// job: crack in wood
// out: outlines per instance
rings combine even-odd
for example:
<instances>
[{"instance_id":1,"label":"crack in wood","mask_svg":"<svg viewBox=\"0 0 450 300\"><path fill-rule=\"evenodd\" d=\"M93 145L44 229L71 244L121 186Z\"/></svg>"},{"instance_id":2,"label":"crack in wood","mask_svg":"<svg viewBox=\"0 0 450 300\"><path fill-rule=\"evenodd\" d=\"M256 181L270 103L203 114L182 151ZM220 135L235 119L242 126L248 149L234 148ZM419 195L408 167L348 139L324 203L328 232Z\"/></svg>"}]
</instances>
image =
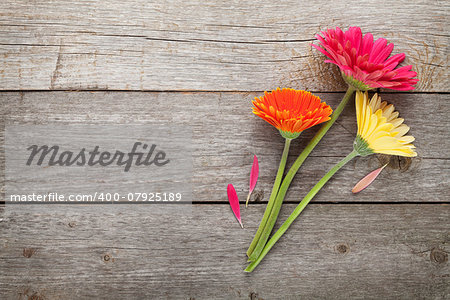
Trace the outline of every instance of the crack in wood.
<instances>
[{"instance_id":1,"label":"crack in wood","mask_svg":"<svg viewBox=\"0 0 450 300\"><path fill-rule=\"evenodd\" d=\"M60 74L59 75L59 71L62 67L61 61L62 43L62 41L60 41L60 42L57 59L56 59L54 71L53 71L50 82L50 88L53 89L55 88L55 85L57 78Z\"/></svg>"}]
</instances>

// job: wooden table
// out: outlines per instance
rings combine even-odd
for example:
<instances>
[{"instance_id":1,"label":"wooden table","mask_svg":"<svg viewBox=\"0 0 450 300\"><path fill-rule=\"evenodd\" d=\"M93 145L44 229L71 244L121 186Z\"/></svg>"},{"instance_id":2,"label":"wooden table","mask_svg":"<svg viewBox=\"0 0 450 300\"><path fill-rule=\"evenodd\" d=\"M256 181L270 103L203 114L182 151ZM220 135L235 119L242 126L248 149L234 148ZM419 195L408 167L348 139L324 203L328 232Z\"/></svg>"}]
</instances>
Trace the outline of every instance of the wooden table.
<instances>
[{"instance_id":1,"label":"wooden table","mask_svg":"<svg viewBox=\"0 0 450 300\"><path fill-rule=\"evenodd\" d=\"M1 125L12 124L146 124L154 120L190 124L194 130L194 199L191 215L164 214L149 219L150 205L45 205L25 206L20 210L0 209L0 299L77 299L91 297L109 299L167 298L172 299L350 299L450 299L450 271L447 254L450 250L449 163L449 74L448 67L450 7L448 1L397 1L392 3L376 1L230 1L199 2L194 0L149 2L141 0L119 1L33 1L3 0L0 9L0 81ZM378 156L356 159L339 172L318 195L253 274L244 274L245 252L265 208L284 142L275 130L251 114L250 101L264 91L281 86L313 91L334 108L342 97L345 86L335 66L323 63L323 56L310 47L316 33L328 27L356 25L396 44L394 52L405 52L420 80L414 92L397 93L381 90L383 99L393 102L411 127L419 157L412 159ZM304 165L289 191L279 220L284 220L301 198L328 169L351 149L356 128L354 108L350 105ZM245 230L240 229L227 204L226 185L233 182L241 199L245 198L253 153L257 154L261 164L261 175L250 206L242 211ZM390 164L369 189L355 196L349 191L359 178L386 162ZM293 161L317 129L311 129L293 143L289 164ZM3 151L0 160L4 170Z\"/></svg>"}]
</instances>

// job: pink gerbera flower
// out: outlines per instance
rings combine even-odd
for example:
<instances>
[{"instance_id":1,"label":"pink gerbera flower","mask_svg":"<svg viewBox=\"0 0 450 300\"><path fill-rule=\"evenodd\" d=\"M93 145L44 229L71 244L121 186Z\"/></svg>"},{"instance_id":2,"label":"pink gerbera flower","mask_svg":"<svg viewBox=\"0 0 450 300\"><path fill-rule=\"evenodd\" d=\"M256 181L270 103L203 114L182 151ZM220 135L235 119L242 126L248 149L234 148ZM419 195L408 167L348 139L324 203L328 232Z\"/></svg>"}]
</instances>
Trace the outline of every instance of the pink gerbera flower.
<instances>
[{"instance_id":1,"label":"pink gerbera flower","mask_svg":"<svg viewBox=\"0 0 450 300\"><path fill-rule=\"evenodd\" d=\"M336 64L340 69L343 77L346 82L359 90L368 90L376 88L385 88L404 91L414 89L413 85L417 83L419 79L415 79L417 73L411 70L411 65L396 68L405 58L405 53L400 53L388 58L394 47L393 43L388 44L386 39L380 38L374 42L372 33L368 33L363 36L360 27L350 27L347 31L343 32L338 26L336 29L330 29L321 32L323 36L315 35L323 48L313 45L318 50L330 58L324 62Z\"/></svg>"}]
</instances>

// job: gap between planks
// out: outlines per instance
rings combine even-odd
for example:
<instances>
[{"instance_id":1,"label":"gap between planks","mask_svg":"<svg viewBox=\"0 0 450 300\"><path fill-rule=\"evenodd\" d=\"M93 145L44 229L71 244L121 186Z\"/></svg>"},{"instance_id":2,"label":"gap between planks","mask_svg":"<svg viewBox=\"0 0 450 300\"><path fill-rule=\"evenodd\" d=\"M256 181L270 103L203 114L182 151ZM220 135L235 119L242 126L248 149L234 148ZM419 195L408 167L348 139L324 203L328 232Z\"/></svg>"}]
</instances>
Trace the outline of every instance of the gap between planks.
<instances>
[{"instance_id":1,"label":"gap between planks","mask_svg":"<svg viewBox=\"0 0 450 300\"><path fill-rule=\"evenodd\" d=\"M231 93L264 93L264 90L150 90L143 89L145 90L119 89L121 90L115 89L39 89L17 90L18 89L2 90L0 88L0 93L33 93L66 92L96 92L133 93L137 92L148 93ZM437 92L417 91L403 91L385 90L381 91L377 89L378 90L368 91L372 93L387 94L395 94L418 95L425 94L446 95L450 94L450 92L436 91ZM341 94L345 94L345 91L327 91L311 90L307 90L308 92L313 93Z\"/></svg>"}]
</instances>

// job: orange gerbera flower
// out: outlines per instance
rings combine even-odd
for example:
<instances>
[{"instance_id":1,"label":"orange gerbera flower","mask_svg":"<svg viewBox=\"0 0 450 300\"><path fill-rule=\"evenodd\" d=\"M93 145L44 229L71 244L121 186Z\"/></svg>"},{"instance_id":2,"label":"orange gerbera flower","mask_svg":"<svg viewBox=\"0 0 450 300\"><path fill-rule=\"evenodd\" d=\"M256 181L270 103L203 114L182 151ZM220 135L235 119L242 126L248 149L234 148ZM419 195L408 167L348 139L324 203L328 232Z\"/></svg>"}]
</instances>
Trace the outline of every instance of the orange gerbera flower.
<instances>
[{"instance_id":1,"label":"orange gerbera flower","mask_svg":"<svg viewBox=\"0 0 450 300\"><path fill-rule=\"evenodd\" d=\"M253 102L253 113L260 117L278 129L283 137L289 139L293 139L298 137L302 131L320 123L330 120L332 109L325 102L321 102L320 98L306 91L285 88L283 89L278 88L270 92L265 92L263 97L256 97Z\"/></svg>"}]
</instances>

